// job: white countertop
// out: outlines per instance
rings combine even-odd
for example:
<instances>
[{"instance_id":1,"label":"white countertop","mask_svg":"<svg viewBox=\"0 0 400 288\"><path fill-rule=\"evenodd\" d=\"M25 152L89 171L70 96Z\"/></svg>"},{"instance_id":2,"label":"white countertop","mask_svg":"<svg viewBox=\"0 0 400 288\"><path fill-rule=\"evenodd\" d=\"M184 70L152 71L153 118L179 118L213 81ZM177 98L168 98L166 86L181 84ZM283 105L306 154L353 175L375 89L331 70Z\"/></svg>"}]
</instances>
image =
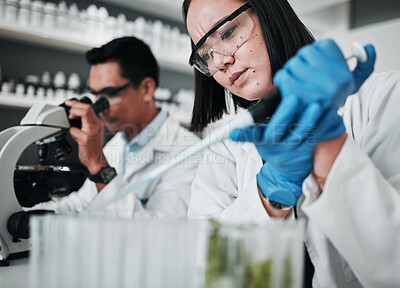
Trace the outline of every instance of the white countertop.
<instances>
[{"instance_id":1,"label":"white countertop","mask_svg":"<svg viewBox=\"0 0 400 288\"><path fill-rule=\"evenodd\" d=\"M9 261L10 266L2 267L0 265L0 288L27 288L29 285L29 258L25 257L26 258L17 259Z\"/></svg>"}]
</instances>

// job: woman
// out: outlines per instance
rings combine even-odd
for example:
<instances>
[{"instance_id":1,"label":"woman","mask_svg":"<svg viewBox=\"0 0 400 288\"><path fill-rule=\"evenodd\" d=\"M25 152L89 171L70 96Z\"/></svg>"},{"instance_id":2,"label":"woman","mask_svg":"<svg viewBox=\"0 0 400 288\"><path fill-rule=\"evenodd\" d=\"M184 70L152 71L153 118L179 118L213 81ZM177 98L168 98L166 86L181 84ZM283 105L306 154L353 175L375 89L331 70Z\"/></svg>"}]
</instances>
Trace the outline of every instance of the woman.
<instances>
[{"instance_id":1,"label":"woman","mask_svg":"<svg viewBox=\"0 0 400 288\"><path fill-rule=\"evenodd\" d=\"M263 220L273 217L291 217L294 206L303 192L305 199L298 212L308 219L308 238L306 245L316 270L314 285L325 287L391 287L400 285L399 275L395 271L400 268L400 252L395 239L399 237L400 189L400 134L398 110L400 102L394 95L400 94L400 76L397 72L371 77L356 96L348 100L344 108L344 117L348 134L344 133L343 119L335 113L347 96L356 92L372 72L376 54L372 46L365 46L368 57L367 63L358 65L351 73L339 48L330 40L317 42L300 49L314 39L299 20L287 2L282 0L250 0L246 2L238 0L185 0L182 7L186 25L192 40L193 52L189 61L195 68L195 103L191 129L200 130L209 123L220 118L227 111L224 89L228 90L237 106L246 107L278 86L283 100L268 125L262 125L232 132L231 139L238 141L250 141L243 143L229 141L213 147L205 155L205 160L199 168L192 187L192 195L188 217L204 219L212 217L230 221ZM374 265L365 260L365 256L374 259Z\"/></svg>"}]
</instances>

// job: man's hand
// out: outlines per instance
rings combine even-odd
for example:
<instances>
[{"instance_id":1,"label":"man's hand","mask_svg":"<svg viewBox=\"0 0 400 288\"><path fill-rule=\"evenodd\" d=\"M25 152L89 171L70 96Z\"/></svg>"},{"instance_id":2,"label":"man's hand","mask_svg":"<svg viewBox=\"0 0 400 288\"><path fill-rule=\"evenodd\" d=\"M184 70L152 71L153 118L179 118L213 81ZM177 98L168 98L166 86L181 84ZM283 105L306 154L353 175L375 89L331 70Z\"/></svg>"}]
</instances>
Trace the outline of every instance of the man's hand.
<instances>
[{"instance_id":1,"label":"man's hand","mask_svg":"<svg viewBox=\"0 0 400 288\"><path fill-rule=\"evenodd\" d=\"M93 175L100 171L102 167L108 164L103 152L103 139L104 133L103 124L99 118L98 118L90 105L76 101L69 100L65 102L66 105L71 107L69 115L70 120L80 116L82 123L82 128L80 129L73 127L70 128L70 133L72 137L79 145L79 158L82 164L86 166L91 174Z\"/></svg>"}]
</instances>

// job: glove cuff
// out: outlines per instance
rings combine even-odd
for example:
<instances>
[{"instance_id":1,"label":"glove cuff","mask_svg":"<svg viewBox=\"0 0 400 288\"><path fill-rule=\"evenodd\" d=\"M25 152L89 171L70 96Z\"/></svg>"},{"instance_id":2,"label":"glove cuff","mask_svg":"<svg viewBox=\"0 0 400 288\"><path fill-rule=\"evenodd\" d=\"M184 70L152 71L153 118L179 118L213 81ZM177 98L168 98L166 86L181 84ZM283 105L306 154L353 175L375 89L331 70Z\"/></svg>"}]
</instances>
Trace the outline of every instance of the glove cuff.
<instances>
[{"instance_id":1,"label":"glove cuff","mask_svg":"<svg viewBox=\"0 0 400 288\"><path fill-rule=\"evenodd\" d=\"M320 138L318 142L320 142L328 140L337 137L342 134L346 132L346 130L342 117L338 115L334 111L335 115L330 119L327 129L324 132Z\"/></svg>"},{"instance_id":2,"label":"glove cuff","mask_svg":"<svg viewBox=\"0 0 400 288\"><path fill-rule=\"evenodd\" d=\"M298 199L302 193L302 183L290 182L291 181L281 179L273 176L272 173L267 173L270 175L265 175L265 173L261 172L257 174L257 182L260 189L263 195L269 199L276 202L286 205L292 206L296 205Z\"/></svg>"}]
</instances>

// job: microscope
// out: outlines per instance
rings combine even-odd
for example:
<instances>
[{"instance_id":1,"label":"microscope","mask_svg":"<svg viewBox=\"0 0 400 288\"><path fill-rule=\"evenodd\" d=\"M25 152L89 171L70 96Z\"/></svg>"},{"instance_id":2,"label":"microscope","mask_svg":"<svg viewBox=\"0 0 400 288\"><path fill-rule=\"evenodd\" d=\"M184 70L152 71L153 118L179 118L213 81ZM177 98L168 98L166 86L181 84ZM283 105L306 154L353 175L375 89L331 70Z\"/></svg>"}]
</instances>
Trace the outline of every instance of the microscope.
<instances>
[{"instance_id":1,"label":"microscope","mask_svg":"<svg viewBox=\"0 0 400 288\"><path fill-rule=\"evenodd\" d=\"M11 255L23 254L29 251L29 216L33 215L50 213L53 211L44 211L38 210L26 211L21 207L31 207L38 203L50 200L49 196L52 189L51 176L56 175L61 178L65 178L64 182L68 183L69 170L62 166L46 167L41 165L47 158L50 151L58 161L63 161L68 154L73 151L66 138L67 134L70 127L81 127L81 118L69 119L68 118L70 108L64 104L57 106L41 103L32 106L18 126L12 127L0 132L0 163L1 167L0 182L0 266L8 266L7 258ZM27 147L34 143L36 144L39 163L35 169L26 166L22 167L17 166L18 160ZM84 97L78 101L91 105L97 115L110 107L106 98L101 98L93 104L89 97ZM46 181L28 181L35 177ZM55 190L61 188L54 183ZM47 183L45 185L37 183Z\"/></svg>"}]
</instances>

